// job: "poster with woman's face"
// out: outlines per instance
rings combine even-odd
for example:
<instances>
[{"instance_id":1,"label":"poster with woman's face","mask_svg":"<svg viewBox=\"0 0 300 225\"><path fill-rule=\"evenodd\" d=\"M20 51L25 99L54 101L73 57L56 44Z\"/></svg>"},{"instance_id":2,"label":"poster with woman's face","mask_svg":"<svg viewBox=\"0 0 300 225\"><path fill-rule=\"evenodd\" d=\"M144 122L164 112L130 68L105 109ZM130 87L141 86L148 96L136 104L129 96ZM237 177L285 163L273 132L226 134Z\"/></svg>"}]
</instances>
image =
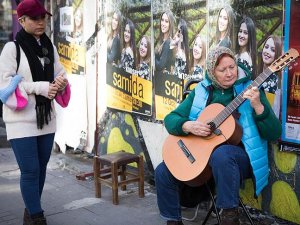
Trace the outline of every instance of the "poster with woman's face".
<instances>
[{"instance_id":1,"label":"poster with woman's face","mask_svg":"<svg viewBox=\"0 0 300 225\"><path fill-rule=\"evenodd\" d=\"M236 22L235 18L236 19L234 11L230 3L232 1L218 1L212 0L214 1L209 1L207 4L209 15L209 47L219 46L223 46L228 48L233 49L234 45L234 26Z\"/></svg>"},{"instance_id":2,"label":"poster with woman's face","mask_svg":"<svg viewBox=\"0 0 300 225\"><path fill-rule=\"evenodd\" d=\"M233 52L238 63L246 68L252 74L251 79L253 80L259 76L264 71L282 54L283 20L283 2L274 3L262 2L255 6L253 2L232 4L225 0L221 2L213 0L208 2L208 8L209 14L208 18L209 24L209 49L218 46L224 46L230 48ZM265 92L269 101L278 118L280 115L281 84L281 71L267 75L267 79L261 85Z\"/></svg>"},{"instance_id":3,"label":"poster with woman's face","mask_svg":"<svg viewBox=\"0 0 300 225\"><path fill-rule=\"evenodd\" d=\"M154 49L154 57L153 61L154 67L155 97L155 107L156 119L161 120L181 102L183 98L183 91L186 80L192 79L202 79L205 65L206 51L206 2L191 0L189 1L182 1L175 3L166 1L163 5L160 1L153 1L152 5L153 17Z\"/></svg>"},{"instance_id":4,"label":"poster with woman's face","mask_svg":"<svg viewBox=\"0 0 300 225\"><path fill-rule=\"evenodd\" d=\"M151 35L151 2L147 0L143 0L132 6L129 1L117 1L108 5L107 24L106 23L107 31L107 74L108 103L108 107L121 110L140 114L148 116L152 116L152 92ZM136 12L142 12L138 15Z\"/></svg>"},{"instance_id":5,"label":"poster with woman's face","mask_svg":"<svg viewBox=\"0 0 300 225\"><path fill-rule=\"evenodd\" d=\"M267 66L269 62L262 62L265 60L274 61L277 55L264 58L261 52L264 48L265 43L271 36L275 36L279 38L282 46L282 32L283 28L282 23L283 19L283 15L282 11L283 7L283 1L275 4L273 3L263 2L258 5L243 2L232 5L232 1L226 0L221 1L212 0L207 3L209 28L209 48L217 46L224 46L230 48L235 54L237 59L247 67L253 74L253 78L257 77L262 70L262 66ZM274 52L277 46L277 45L272 47ZM275 14L277 16L271 16Z\"/></svg>"},{"instance_id":6,"label":"poster with woman's face","mask_svg":"<svg viewBox=\"0 0 300 225\"><path fill-rule=\"evenodd\" d=\"M72 1L71 5L67 5L65 0L61 0L56 2L53 15L54 15L54 42L57 47L58 53L60 57L61 62L65 69L68 74L76 74L81 75L85 74L85 57L86 49L83 43L83 7L83 1L77 0Z\"/></svg>"}]
</instances>

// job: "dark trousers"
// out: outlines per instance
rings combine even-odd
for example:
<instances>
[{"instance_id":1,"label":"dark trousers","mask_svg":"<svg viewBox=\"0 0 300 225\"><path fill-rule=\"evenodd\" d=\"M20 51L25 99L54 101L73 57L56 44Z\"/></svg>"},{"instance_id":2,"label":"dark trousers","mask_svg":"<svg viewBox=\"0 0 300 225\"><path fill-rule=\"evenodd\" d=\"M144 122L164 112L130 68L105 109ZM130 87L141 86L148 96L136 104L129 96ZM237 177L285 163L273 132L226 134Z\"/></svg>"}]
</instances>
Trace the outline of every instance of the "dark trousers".
<instances>
[{"instance_id":1,"label":"dark trousers","mask_svg":"<svg viewBox=\"0 0 300 225\"><path fill-rule=\"evenodd\" d=\"M218 208L224 208L224 209L237 207L239 203L239 192L241 181L247 178L251 177L251 169L248 155L247 154L244 149L238 146L228 145L221 145L214 150L209 160L209 165L211 166L216 187L217 195L217 199L216 203ZM180 190L180 182L169 171L164 162L161 162L155 170L155 177L157 193L157 201L161 217L167 220L181 220L181 210L179 190Z\"/></svg>"},{"instance_id":2,"label":"dark trousers","mask_svg":"<svg viewBox=\"0 0 300 225\"><path fill-rule=\"evenodd\" d=\"M50 157L54 139L54 133L45 135L13 139L10 140L11 145L21 172L20 187L24 203L30 215L37 214L43 212L41 205L41 197L45 181L46 175L46 170L48 162Z\"/></svg>"}]
</instances>

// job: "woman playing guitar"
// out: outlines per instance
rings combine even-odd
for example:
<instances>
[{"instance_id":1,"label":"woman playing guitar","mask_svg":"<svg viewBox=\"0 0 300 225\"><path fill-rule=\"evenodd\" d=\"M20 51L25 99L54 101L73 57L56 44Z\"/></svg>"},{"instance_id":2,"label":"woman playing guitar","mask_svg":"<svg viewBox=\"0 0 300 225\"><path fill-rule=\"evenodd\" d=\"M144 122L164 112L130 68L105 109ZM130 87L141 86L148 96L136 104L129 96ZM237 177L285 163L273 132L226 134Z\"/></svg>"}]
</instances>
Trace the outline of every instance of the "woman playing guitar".
<instances>
[{"instance_id":1,"label":"woman playing guitar","mask_svg":"<svg viewBox=\"0 0 300 225\"><path fill-rule=\"evenodd\" d=\"M236 63L234 55L231 50L225 47L216 47L209 52L207 59L207 71L206 76L177 108L167 115L164 120L165 126L171 136L179 137L178 149L182 149L183 144L186 148L178 153L182 158L171 157L172 161L168 159L167 155L175 151L174 147L164 150L163 155L164 160L155 170L158 206L162 217L167 220L167 225L182 225L181 208L178 190L181 183L190 181L193 165L197 165L205 156L197 158L197 152L204 152L211 147L211 154L207 154L207 166L211 168L217 191L216 205L223 210L221 221L221 225L240 225L238 217L239 191L242 182L247 178L252 178L255 186L255 194L258 195L267 184L269 171L267 141L273 141L280 137L281 131L281 124L273 112L263 91L259 90L251 81L252 74L245 67ZM188 139L185 143L185 136L200 140L200 142L189 145ZM178 160L185 160L187 166L180 168ZM215 111L220 111L220 105L224 110L214 119ZM200 119L203 114L214 120ZM196 148L195 153L188 151L192 147ZM218 142L219 138L224 138L223 144ZM227 137L228 131L233 128L231 134ZM222 117L225 113L224 122ZM177 176L177 166L179 171ZM237 138L231 137L237 135Z\"/></svg>"}]
</instances>

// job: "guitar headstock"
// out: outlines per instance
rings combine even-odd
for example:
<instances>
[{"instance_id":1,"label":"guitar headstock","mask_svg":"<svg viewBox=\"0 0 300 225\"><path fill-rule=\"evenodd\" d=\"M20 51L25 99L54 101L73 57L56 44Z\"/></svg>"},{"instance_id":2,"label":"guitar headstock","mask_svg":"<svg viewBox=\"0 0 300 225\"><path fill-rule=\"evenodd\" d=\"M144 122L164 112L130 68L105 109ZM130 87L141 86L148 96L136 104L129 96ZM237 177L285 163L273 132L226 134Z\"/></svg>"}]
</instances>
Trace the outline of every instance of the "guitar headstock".
<instances>
[{"instance_id":1,"label":"guitar headstock","mask_svg":"<svg viewBox=\"0 0 300 225\"><path fill-rule=\"evenodd\" d=\"M295 49L291 48L290 50L276 60L268 67L273 73L281 70L296 60L299 56L299 52Z\"/></svg>"}]
</instances>

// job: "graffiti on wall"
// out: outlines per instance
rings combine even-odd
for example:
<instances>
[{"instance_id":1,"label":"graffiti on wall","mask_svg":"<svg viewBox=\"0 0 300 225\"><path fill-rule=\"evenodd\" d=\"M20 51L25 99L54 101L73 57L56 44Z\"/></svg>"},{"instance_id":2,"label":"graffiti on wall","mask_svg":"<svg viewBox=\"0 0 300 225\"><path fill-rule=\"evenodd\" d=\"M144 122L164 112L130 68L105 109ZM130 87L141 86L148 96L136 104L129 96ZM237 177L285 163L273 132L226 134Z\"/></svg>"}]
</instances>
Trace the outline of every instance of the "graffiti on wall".
<instances>
[{"instance_id":1,"label":"graffiti on wall","mask_svg":"<svg viewBox=\"0 0 300 225\"><path fill-rule=\"evenodd\" d=\"M243 201L248 205L252 207L256 208L260 210L267 211L276 216L298 224L300 224L300 210L299 199L298 199L300 191L300 178L299 174L300 170L300 160L296 153L290 152L285 152L279 151L278 144L273 144L269 147L271 148L270 161L270 169L271 167L270 175L269 184L264 190L262 194L256 199L254 198L253 185L252 181L250 179L246 181L245 188L240 190L240 195Z\"/></svg>"},{"instance_id":2,"label":"graffiti on wall","mask_svg":"<svg viewBox=\"0 0 300 225\"><path fill-rule=\"evenodd\" d=\"M144 159L145 163L145 171L151 172L152 165L143 141L136 119L132 114L120 112L115 111L107 110L104 115L102 119L103 123L100 123L100 132L99 139L98 154L100 155L117 152L119 151L123 151L135 154L142 155ZM131 166L136 166L134 162Z\"/></svg>"}]
</instances>

